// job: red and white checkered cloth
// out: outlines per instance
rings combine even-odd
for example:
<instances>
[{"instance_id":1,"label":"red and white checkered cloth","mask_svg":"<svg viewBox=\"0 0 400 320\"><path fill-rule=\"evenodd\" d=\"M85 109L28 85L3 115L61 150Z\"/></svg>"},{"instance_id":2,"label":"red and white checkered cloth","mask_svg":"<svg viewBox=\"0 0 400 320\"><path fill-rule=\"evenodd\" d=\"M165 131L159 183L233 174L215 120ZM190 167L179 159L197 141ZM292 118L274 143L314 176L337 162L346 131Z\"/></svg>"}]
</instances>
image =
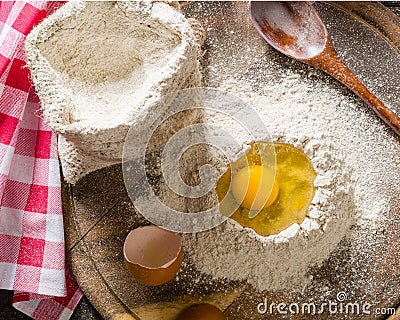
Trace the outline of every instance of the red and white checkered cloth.
<instances>
[{"instance_id":1,"label":"red and white checkered cloth","mask_svg":"<svg viewBox=\"0 0 400 320\"><path fill-rule=\"evenodd\" d=\"M81 292L70 274L65 267L65 250L61 198L60 178L56 136L42 120L40 110L40 102L31 84L24 49L24 41L33 26L37 24L49 13L62 5L62 3L41 1L1 1L0 6L0 289L16 290L12 305L35 319L45 320L68 319L82 296Z\"/></svg>"}]
</instances>

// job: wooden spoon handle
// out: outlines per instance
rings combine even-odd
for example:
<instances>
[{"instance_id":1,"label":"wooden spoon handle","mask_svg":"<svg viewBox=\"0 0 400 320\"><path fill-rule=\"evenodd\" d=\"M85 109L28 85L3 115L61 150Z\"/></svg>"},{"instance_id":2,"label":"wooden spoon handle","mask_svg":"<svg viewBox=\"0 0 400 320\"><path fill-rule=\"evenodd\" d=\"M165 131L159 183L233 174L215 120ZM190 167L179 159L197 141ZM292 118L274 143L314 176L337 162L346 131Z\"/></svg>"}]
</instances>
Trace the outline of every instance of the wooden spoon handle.
<instances>
[{"instance_id":1,"label":"wooden spoon handle","mask_svg":"<svg viewBox=\"0 0 400 320\"><path fill-rule=\"evenodd\" d=\"M390 109L379 99L372 93L368 89L345 64L338 55L334 47L330 38L328 37L325 50L317 57L305 62L315 66L329 74L338 80L350 89L366 102L369 107L385 122L400 136L400 117Z\"/></svg>"}]
</instances>

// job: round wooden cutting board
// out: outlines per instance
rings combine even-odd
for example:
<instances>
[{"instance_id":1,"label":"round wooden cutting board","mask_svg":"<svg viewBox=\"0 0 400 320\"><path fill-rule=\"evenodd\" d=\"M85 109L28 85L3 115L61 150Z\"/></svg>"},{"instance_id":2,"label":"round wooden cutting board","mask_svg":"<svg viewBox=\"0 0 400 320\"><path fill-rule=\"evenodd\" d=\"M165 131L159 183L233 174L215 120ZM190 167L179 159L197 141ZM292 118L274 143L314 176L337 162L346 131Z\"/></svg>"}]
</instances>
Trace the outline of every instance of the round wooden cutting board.
<instances>
[{"instance_id":1,"label":"round wooden cutting board","mask_svg":"<svg viewBox=\"0 0 400 320\"><path fill-rule=\"evenodd\" d=\"M309 272L314 276L312 282L303 293L287 292L258 292L243 283L213 280L197 271L186 256L177 278L159 287L145 287L134 281L125 267L122 254L124 239L130 230L147 223L135 215L135 209L126 193L122 177L121 166L117 165L93 173L80 180L75 186L63 184L63 206L64 210L68 261L79 285L92 303L105 319L173 320L183 307L200 302L209 302L224 310L229 320L245 320L266 319L268 315L260 313L265 302L302 303L315 303L319 305L324 302L337 301L338 294L343 294L347 302L368 303L371 310L381 310L380 314L348 314L346 319L382 319L400 302L400 194L394 194L390 205L392 209L384 223L375 230L355 227L351 231L349 236L322 266ZM372 91L390 104L400 107L397 101L400 94L400 24L398 19L382 6L377 3L356 4L352 3L329 5L317 2L316 7L326 23L338 51L349 65L370 87ZM208 32L204 48L203 66L204 86L217 87L227 74L239 76L243 79L255 77L272 79L288 68L304 73L310 71L311 67L292 61L271 49L259 36L250 21L247 2L193 2L182 8L186 16L198 19ZM361 43L369 42L374 50L365 64ZM274 319L303 319L311 317L305 313L294 315L274 315ZM323 78L327 86L340 86L328 76ZM335 313L328 317L334 319L343 319L343 314ZM389 90L394 93L393 101L389 101L385 94ZM326 319L327 314L315 314L313 318ZM275 63L273 68L265 62L272 59ZM357 239L362 239L367 246L358 245ZM379 84L375 81L378 70L380 75ZM344 96L353 94L343 89ZM396 147L400 155L400 141ZM352 38L350 51L347 45Z\"/></svg>"}]
</instances>

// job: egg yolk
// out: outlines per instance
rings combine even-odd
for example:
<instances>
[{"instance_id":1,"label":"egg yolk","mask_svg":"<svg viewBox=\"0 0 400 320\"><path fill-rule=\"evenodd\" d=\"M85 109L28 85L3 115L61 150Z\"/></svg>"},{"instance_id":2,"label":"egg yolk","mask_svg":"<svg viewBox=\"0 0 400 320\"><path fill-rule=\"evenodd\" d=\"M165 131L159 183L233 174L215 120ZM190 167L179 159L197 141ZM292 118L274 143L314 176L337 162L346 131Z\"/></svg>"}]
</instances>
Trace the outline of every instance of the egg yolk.
<instances>
[{"instance_id":1,"label":"egg yolk","mask_svg":"<svg viewBox=\"0 0 400 320\"><path fill-rule=\"evenodd\" d=\"M304 152L289 144L276 142L272 143L259 141L250 144L250 151L229 165L227 170L218 181L216 187L219 203L219 209L222 214L237 222L244 227L252 229L262 236L277 234L294 223L301 224L306 217L316 190L314 182L317 175L311 161ZM270 162L271 151L275 154L274 162ZM271 168L267 163L274 166L274 171L267 168ZM254 210L262 208L259 212Z\"/></svg>"},{"instance_id":2,"label":"egg yolk","mask_svg":"<svg viewBox=\"0 0 400 320\"><path fill-rule=\"evenodd\" d=\"M272 169L259 165L250 165L239 170L234 176L232 180L232 194L237 202L246 208L252 211L259 211L270 206L277 198L279 191L279 186L278 182L275 178L275 173Z\"/></svg>"}]
</instances>

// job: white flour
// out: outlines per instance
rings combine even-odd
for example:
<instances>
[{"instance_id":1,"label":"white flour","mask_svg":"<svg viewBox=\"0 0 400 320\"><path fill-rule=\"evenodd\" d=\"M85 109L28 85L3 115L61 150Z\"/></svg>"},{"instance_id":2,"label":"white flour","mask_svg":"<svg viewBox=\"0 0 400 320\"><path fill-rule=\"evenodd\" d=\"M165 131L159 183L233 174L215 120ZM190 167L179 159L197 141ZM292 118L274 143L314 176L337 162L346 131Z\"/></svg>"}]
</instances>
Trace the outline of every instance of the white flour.
<instances>
[{"instance_id":1,"label":"white flour","mask_svg":"<svg viewBox=\"0 0 400 320\"><path fill-rule=\"evenodd\" d=\"M218 227L202 233L184 235L186 249L195 265L200 271L217 278L233 280L245 280L259 290L278 290L288 288L292 290L302 290L310 280L307 270L310 266L321 264L338 245L353 223L371 227L379 222L390 209L390 192L383 193L382 179L387 176L388 190L394 187L395 180L390 178L390 173L399 169L395 160L380 158L379 154L385 154L385 149L393 147L395 138L384 130L379 120L357 110L361 104L343 96L337 90L330 90L322 83L309 82L288 71L287 76L278 84L263 86L257 94L252 90L251 83L244 83L235 79L229 80L221 85L220 89L236 94L250 103L267 123L273 140L290 143L304 151L310 158L318 174L315 183L317 190L307 218L300 226L295 224L279 234L266 237L259 236L252 230L243 228L231 220ZM372 134L381 130L382 134ZM359 123L365 130L360 130Z\"/></svg>"},{"instance_id":2,"label":"white flour","mask_svg":"<svg viewBox=\"0 0 400 320\"><path fill-rule=\"evenodd\" d=\"M132 125L137 131L137 135L146 140L151 132L146 116L151 113L157 113L155 103L164 95L177 90L201 85L201 76L199 58L202 33L200 25L191 19L187 19L177 10L168 4L150 1L134 1L100 2L72 1L66 4L36 27L28 36L25 47L33 81L41 101L45 120L55 132L59 133L59 153L65 180L70 183L74 183L83 176L92 171L121 162L123 146L127 132ZM192 112L171 125L170 131L183 124L189 124L197 120L197 112Z\"/></svg>"}]
</instances>

